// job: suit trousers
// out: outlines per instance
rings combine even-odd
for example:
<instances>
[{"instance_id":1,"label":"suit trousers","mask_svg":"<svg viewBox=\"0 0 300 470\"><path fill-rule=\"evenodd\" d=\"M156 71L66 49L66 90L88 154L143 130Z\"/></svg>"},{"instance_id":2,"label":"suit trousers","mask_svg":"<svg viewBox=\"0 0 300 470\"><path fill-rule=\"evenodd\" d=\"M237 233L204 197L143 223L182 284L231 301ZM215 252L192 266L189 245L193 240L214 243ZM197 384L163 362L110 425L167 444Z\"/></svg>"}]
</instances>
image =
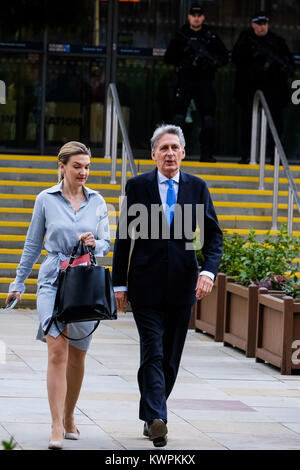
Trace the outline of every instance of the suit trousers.
<instances>
[{"instance_id":1,"label":"suit trousers","mask_svg":"<svg viewBox=\"0 0 300 470\"><path fill-rule=\"evenodd\" d=\"M138 330L140 338L140 367L138 371L138 382L141 396L140 400L139 415L140 419L148 422L158 418L167 420L167 407L166 402L174 386L177 375L188 328L191 313L192 305L179 306L167 304L161 307L153 307L149 308L137 307L132 306L133 314Z\"/></svg>"}]
</instances>

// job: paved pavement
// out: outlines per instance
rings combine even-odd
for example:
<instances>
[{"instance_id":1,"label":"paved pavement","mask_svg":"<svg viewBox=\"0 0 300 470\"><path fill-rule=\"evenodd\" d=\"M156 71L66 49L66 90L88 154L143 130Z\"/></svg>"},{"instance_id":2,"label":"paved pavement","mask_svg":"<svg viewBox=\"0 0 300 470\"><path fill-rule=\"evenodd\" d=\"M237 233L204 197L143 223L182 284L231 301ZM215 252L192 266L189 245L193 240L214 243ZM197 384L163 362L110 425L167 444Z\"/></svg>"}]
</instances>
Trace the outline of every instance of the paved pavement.
<instances>
[{"instance_id":1,"label":"paved pavement","mask_svg":"<svg viewBox=\"0 0 300 470\"><path fill-rule=\"evenodd\" d=\"M282 376L277 369L269 365L257 363L238 350L214 342L211 337L189 330L177 383L168 401L169 417L169 441L166 450L180 449L219 450L232 449L300 449L300 376ZM64 449L127 450L153 450L153 444L142 435L142 424L138 419L138 405L139 395L136 377L139 360L139 348L137 331L132 316L129 312L119 317L118 321L103 322L95 334L87 357L85 378L76 412L76 421L81 433L80 441L65 441ZM20 449L47 449L50 429L50 417L46 389L47 350L45 344L35 340L37 325L36 312L31 310L16 310L9 314L0 309L0 442L13 436Z\"/></svg>"}]
</instances>

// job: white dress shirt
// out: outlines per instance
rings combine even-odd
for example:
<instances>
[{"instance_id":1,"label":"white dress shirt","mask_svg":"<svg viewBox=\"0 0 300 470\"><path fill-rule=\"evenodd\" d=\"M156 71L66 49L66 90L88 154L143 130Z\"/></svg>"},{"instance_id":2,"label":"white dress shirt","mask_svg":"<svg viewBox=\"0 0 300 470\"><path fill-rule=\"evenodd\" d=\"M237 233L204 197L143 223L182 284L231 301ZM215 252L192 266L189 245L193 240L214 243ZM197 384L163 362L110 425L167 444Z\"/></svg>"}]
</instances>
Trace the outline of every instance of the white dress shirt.
<instances>
[{"instance_id":1,"label":"white dress shirt","mask_svg":"<svg viewBox=\"0 0 300 470\"><path fill-rule=\"evenodd\" d=\"M159 192L161 201L164 211L165 211L166 202L167 198L167 192L169 187L167 182L169 178L168 178L164 175L158 171L157 172L157 176ZM178 194L180 174L179 170L174 177L172 179L174 182L174 188L176 199L177 201ZM201 275L205 275L209 277L214 281L214 274L208 271L202 271L198 274ZM127 287L125 286L118 286L114 287L114 292L123 291L127 291Z\"/></svg>"}]
</instances>

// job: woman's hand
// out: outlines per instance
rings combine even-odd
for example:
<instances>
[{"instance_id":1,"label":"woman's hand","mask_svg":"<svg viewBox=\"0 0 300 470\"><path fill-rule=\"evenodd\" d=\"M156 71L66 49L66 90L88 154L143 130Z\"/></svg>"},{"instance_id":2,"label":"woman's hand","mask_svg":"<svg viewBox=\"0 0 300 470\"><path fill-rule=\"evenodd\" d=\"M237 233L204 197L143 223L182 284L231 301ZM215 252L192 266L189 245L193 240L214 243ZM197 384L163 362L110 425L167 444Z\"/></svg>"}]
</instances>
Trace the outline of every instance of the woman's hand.
<instances>
[{"instance_id":1,"label":"woman's hand","mask_svg":"<svg viewBox=\"0 0 300 470\"><path fill-rule=\"evenodd\" d=\"M5 302L5 306L6 305L11 301L13 297L16 297L18 300L19 303L21 300L21 293L18 291L13 291L9 293L8 294Z\"/></svg>"},{"instance_id":2,"label":"woman's hand","mask_svg":"<svg viewBox=\"0 0 300 470\"><path fill-rule=\"evenodd\" d=\"M84 243L85 246L90 246L93 248L97 247L96 246L96 242L93 234L91 233L93 232L87 232L82 234L77 238L80 240Z\"/></svg>"}]
</instances>

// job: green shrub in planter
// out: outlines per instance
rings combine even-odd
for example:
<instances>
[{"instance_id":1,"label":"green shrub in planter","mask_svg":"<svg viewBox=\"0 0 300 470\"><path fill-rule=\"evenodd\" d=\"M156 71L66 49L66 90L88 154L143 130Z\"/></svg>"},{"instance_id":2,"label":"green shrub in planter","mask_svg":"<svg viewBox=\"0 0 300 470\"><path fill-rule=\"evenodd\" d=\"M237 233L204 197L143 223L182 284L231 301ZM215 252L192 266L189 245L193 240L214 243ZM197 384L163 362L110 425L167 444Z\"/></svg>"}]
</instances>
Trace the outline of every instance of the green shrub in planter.
<instances>
[{"instance_id":1,"label":"green shrub in planter","mask_svg":"<svg viewBox=\"0 0 300 470\"><path fill-rule=\"evenodd\" d=\"M280 283L280 288L284 293L284 294L293 298L297 300L295 301L300 301L300 282L296 275L293 277L295 278L282 280Z\"/></svg>"},{"instance_id":2,"label":"green shrub in planter","mask_svg":"<svg viewBox=\"0 0 300 470\"><path fill-rule=\"evenodd\" d=\"M220 266L219 271L225 273L229 276L233 276L237 282L245 286L248 286L253 283L270 289L275 288L281 289L285 281L283 277L287 272L290 278L299 270L299 263L292 263L299 252L300 245L297 237L288 234L286 226L282 224L278 232L274 237L268 231L261 242L257 240L254 229L250 231L248 236L244 238L238 234L229 234L224 230L223 247L223 254Z\"/></svg>"}]
</instances>

